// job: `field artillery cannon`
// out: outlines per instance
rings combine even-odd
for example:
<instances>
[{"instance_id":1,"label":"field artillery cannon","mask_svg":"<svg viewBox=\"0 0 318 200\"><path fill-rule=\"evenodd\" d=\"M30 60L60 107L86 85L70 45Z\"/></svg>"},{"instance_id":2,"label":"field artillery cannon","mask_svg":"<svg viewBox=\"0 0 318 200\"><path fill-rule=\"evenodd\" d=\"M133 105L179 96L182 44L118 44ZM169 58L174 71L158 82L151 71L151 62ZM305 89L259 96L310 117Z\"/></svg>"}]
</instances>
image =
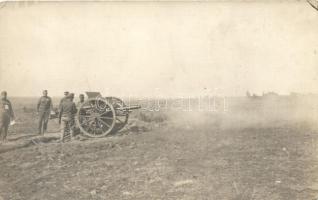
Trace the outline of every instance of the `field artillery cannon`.
<instances>
[{"instance_id":1,"label":"field artillery cannon","mask_svg":"<svg viewBox=\"0 0 318 200\"><path fill-rule=\"evenodd\" d=\"M127 106L122 100L116 97L104 97L98 92L86 92L88 99L79 107L75 118L77 125L82 132L86 135L90 137L103 137L111 133L114 133L124 128L128 121L129 115L133 110L142 108L138 105L132 105Z\"/></svg>"}]
</instances>

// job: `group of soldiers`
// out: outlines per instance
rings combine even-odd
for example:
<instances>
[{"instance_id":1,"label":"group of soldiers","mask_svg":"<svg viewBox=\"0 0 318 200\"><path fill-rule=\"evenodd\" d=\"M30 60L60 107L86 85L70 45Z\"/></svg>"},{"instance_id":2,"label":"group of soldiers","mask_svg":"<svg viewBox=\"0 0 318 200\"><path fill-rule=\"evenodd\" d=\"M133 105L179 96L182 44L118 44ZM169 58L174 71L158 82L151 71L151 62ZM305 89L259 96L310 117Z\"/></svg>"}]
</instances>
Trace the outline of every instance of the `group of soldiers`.
<instances>
[{"instance_id":1,"label":"group of soldiers","mask_svg":"<svg viewBox=\"0 0 318 200\"><path fill-rule=\"evenodd\" d=\"M84 103L85 98L83 94L79 94L79 101L76 105L73 101L74 99L74 93L64 92L64 97L60 101L58 109L58 115L59 123L61 127L61 140L63 143L66 133L70 133L71 138L73 137L75 128L75 115L80 106ZM53 103L51 97L48 96L48 91L44 90L41 97L39 99L37 105L37 111L39 119L38 124L38 134L43 136L47 129L49 120L51 114L53 110ZM7 137L8 129L11 121L15 121L15 116L13 110L11 102L8 100L6 91L1 92L0 117L0 136L2 141L5 142Z\"/></svg>"}]
</instances>

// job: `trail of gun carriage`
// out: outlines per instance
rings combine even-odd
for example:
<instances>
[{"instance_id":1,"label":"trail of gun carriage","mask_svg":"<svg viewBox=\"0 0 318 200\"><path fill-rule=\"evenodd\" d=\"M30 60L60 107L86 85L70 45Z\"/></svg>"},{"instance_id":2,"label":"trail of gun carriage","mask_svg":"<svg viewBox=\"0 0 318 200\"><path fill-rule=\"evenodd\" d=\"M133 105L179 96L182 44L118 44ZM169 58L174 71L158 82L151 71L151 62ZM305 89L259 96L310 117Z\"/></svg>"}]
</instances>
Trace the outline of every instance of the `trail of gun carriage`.
<instances>
[{"instance_id":1,"label":"trail of gun carriage","mask_svg":"<svg viewBox=\"0 0 318 200\"><path fill-rule=\"evenodd\" d=\"M284 96L272 92L261 96L247 94L247 97L209 98L210 97L179 99L129 99L113 97L103 97L99 92L88 92L86 101L78 109L75 119L79 131L73 140L63 143L59 141L60 133L57 115L51 116L47 133L42 136L37 134L37 125L35 104L36 98L11 98L17 118L16 124L9 128L8 142L0 145L0 200L15 199L78 199L190 199L245 200L249 199L258 200L301 200L317 198L318 192L317 181L318 177L317 158L318 124L317 96L292 94ZM54 106L58 102L59 98L53 98Z\"/></svg>"}]
</instances>

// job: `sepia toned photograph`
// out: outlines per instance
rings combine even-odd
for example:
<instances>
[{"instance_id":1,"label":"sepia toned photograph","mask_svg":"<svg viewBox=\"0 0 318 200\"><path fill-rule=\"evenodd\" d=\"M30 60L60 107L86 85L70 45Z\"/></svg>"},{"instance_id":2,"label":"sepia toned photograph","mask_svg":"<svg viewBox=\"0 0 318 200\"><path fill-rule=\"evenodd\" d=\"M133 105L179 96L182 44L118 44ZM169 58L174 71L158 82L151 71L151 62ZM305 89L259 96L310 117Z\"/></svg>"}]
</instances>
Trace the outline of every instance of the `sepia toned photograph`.
<instances>
[{"instance_id":1,"label":"sepia toned photograph","mask_svg":"<svg viewBox=\"0 0 318 200\"><path fill-rule=\"evenodd\" d=\"M318 200L318 0L271 0L225 1L221 0L193 1L0 1L0 200Z\"/></svg>"}]
</instances>

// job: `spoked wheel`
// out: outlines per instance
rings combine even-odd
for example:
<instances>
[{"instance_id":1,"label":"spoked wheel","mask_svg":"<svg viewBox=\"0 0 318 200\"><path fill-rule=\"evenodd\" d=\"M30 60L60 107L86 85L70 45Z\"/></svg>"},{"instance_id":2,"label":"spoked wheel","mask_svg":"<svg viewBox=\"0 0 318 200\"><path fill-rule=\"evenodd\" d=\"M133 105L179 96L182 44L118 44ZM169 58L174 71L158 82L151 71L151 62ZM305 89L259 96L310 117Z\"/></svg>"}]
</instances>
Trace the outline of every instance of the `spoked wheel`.
<instances>
[{"instance_id":1,"label":"spoked wheel","mask_svg":"<svg viewBox=\"0 0 318 200\"><path fill-rule=\"evenodd\" d=\"M127 123L128 121L129 115L129 111L124 109L126 105L125 104L121 99L114 97L107 97L107 101L109 102L113 105L114 109L116 112L116 121L115 126L112 132L114 133L115 132L122 130Z\"/></svg>"},{"instance_id":2,"label":"spoked wheel","mask_svg":"<svg viewBox=\"0 0 318 200\"><path fill-rule=\"evenodd\" d=\"M101 137L105 136L111 132L115 126L116 122L116 115L115 110L111 103L104 99L100 98L92 98L84 102L80 107L77 113L76 121L78 126L83 133L88 136L93 137Z\"/></svg>"}]
</instances>

